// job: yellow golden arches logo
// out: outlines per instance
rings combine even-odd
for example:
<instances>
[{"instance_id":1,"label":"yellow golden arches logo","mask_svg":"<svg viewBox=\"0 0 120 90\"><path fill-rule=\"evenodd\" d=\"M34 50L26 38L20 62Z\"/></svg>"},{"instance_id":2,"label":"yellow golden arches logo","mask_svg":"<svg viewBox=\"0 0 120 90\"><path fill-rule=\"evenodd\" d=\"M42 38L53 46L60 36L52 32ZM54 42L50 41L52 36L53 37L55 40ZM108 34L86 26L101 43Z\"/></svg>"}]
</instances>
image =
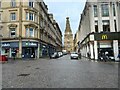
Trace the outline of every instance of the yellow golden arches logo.
<instances>
[{"instance_id":1,"label":"yellow golden arches logo","mask_svg":"<svg viewBox=\"0 0 120 90\"><path fill-rule=\"evenodd\" d=\"M102 35L102 40L108 39L108 36L106 35Z\"/></svg>"}]
</instances>

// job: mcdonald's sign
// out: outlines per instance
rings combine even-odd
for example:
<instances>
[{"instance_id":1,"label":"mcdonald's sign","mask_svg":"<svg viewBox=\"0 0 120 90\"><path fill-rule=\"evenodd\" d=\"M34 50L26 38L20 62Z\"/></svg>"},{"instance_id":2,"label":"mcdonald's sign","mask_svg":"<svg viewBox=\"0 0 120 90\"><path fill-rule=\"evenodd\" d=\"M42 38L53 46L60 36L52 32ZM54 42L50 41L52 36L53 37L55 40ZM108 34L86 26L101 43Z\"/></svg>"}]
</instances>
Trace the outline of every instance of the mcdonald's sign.
<instances>
[{"instance_id":1,"label":"mcdonald's sign","mask_svg":"<svg viewBox=\"0 0 120 90\"><path fill-rule=\"evenodd\" d=\"M107 35L103 35L101 36L102 40L104 40L108 39L108 36Z\"/></svg>"}]
</instances>

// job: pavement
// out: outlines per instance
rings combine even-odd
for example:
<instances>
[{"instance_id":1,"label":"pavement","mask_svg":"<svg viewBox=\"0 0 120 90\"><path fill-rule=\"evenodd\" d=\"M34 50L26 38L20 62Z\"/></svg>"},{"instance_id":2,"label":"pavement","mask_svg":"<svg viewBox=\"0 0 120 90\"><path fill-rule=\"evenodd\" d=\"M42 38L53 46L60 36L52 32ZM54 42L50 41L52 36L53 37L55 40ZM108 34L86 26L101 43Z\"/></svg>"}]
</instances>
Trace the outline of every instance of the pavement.
<instances>
[{"instance_id":1,"label":"pavement","mask_svg":"<svg viewBox=\"0 0 120 90\"><path fill-rule=\"evenodd\" d=\"M2 65L2 87L5 88L118 88L118 63L112 62L97 62L89 60L85 58L84 58L77 60L71 60L69 55L66 55L62 57L57 59L52 59L46 58L48 59L43 58L45 59L29 60L9 60L7 63L3 64Z\"/></svg>"}]
</instances>

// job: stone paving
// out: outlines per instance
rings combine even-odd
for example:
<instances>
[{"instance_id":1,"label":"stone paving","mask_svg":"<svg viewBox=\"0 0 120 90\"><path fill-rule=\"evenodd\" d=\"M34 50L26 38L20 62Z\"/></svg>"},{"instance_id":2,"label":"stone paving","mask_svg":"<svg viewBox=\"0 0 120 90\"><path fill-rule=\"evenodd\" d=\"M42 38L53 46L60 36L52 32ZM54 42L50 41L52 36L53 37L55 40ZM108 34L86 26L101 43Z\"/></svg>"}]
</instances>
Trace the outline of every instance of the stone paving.
<instances>
[{"instance_id":1,"label":"stone paving","mask_svg":"<svg viewBox=\"0 0 120 90\"><path fill-rule=\"evenodd\" d=\"M3 69L2 76L2 87L5 88L117 88L118 86L118 63L112 62L96 62L88 60L84 58L83 58L79 60L71 60L69 55L67 55L57 59L52 59L46 58L48 59L29 60L19 60L15 61L11 60L7 62L9 63L2 64L2 71Z\"/></svg>"}]
</instances>

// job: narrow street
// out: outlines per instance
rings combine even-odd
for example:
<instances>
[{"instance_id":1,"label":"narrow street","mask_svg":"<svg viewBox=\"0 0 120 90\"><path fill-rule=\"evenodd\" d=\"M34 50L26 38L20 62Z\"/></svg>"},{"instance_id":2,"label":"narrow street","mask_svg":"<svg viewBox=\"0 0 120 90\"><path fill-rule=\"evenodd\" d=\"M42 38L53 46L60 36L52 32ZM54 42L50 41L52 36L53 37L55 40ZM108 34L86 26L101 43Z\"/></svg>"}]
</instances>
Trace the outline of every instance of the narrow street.
<instances>
[{"instance_id":1,"label":"narrow street","mask_svg":"<svg viewBox=\"0 0 120 90\"><path fill-rule=\"evenodd\" d=\"M30 60L22 60L12 61L8 61L8 63L3 64L2 67L3 72L2 75L2 84L3 88L117 88L118 86L118 63L112 62L96 62L88 60L84 58L77 60L71 60L69 55L67 55L57 59L48 59Z\"/></svg>"}]
</instances>

